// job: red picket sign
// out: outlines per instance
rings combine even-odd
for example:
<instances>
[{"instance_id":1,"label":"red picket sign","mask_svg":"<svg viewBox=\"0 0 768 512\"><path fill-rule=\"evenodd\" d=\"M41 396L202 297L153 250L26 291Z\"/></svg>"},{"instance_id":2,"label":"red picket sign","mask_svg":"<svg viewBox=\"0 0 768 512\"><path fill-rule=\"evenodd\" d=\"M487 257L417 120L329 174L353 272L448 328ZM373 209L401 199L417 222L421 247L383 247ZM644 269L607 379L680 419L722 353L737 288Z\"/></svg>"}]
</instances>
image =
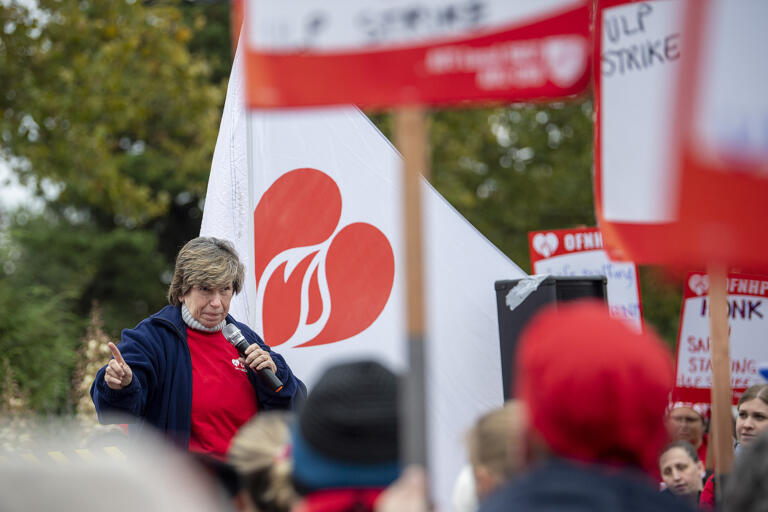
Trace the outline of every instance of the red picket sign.
<instances>
[{"instance_id":1,"label":"red picket sign","mask_svg":"<svg viewBox=\"0 0 768 512\"><path fill-rule=\"evenodd\" d=\"M585 0L463 1L437 0L418 6L404 0L384 2L354 0L271 2L252 0L246 3L245 20L247 104L251 108L264 108L343 104L378 107L409 104L446 104L497 100L524 101L553 99L581 93L589 86L589 8Z\"/></svg>"},{"instance_id":2,"label":"red picket sign","mask_svg":"<svg viewBox=\"0 0 768 512\"><path fill-rule=\"evenodd\" d=\"M679 127L672 142L680 152L679 160L681 169L679 218L683 228L685 246L691 257L704 253L709 261L718 261L741 267L765 269L768 265L768 241L765 224L768 213L768 99L764 87L768 80L768 63L764 54L768 39L763 25L768 16L768 3L761 0L747 0L739 3L708 0L687 3L685 29L690 42L685 43L690 50L689 58L683 59L678 91Z\"/></svg>"},{"instance_id":3,"label":"red picket sign","mask_svg":"<svg viewBox=\"0 0 768 512\"><path fill-rule=\"evenodd\" d=\"M729 274L726 285L730 339L730 387L733 391L734 404L747 387L764 381L757 370L768 361L768 345L764 341L768 335L768 277L742 274ZM694 272L688 274L685 284L677 344L676 382L673 394L679 400L693 402L710 402L710 390L712 383L712 363L710 355L709 295L709 275L702 273Z\"/></svg>"},{"instance_id":4,"label":"red picket sign","mask_svg":"<svg viewBox=\"0 0 768 512\"><path fill-rule=\"evenodd\" d=\"M765 269L768 261L768 238L764 234L764 220L768 214L768 100L761 85L768 81L768 62L760 55L768 39L758 22L768 16L768 3L755 0L737 6L721 1L662 1L634 3L623 0L598 0L593 55L602 64L594 67L596 110L595 155L595 208L608 251L615 258L627 258L640 263L700 265L716 262L747 269Z\"/></svg>"}]
</instances>

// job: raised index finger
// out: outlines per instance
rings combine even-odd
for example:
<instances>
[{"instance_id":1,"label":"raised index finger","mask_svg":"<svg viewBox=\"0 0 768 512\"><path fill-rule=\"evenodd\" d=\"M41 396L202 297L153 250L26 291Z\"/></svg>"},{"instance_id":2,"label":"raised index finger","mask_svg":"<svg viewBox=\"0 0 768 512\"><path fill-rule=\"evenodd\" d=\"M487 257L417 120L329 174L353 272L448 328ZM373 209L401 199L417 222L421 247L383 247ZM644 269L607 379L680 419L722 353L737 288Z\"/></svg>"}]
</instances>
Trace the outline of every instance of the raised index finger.
<instances>
[{"instance_id":1,"label":"raised index finger","mask_svg":"<svg viewBox=\"0 0 768 512\"><path fill-rule=\"evenodd\" d=\"M125 362L119 350L116 345L112 342L108 342L108 346L110 349L116 361L120 364L125 364Z\"/></svg>"}]
</instances>

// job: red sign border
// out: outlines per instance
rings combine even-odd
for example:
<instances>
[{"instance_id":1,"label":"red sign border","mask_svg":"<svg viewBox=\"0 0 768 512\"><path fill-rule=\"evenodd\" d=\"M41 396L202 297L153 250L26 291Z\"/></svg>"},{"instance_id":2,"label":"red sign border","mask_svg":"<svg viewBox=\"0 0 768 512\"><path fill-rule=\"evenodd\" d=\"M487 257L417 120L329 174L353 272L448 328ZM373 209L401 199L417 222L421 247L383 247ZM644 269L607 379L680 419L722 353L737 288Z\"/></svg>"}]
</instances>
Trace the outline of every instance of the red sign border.
<instances>
[{"instance_id":1,"label":"red sign border","mask_svg":"<svg viewBox=\"0 0 768 512\"><path fill-rule=\"evenodd\" d=\"M474 102L487 103L499 101L551 101L585 93L591 80L589 50L591 38L589 27L590 5L586 2L575 7L568 6L546 15L516 23L488 34L462 39L453 38L410 47L365 52L331 53L257 52L244 43L245 98L247 109L306 107L339 104L353 104L367 108L379 108L398 105L421 104L439 106ZM467 46L478 46L492 42L508 32L516 32L521 39L537 39L557 35L579 34L583 36L587 46L586 64L582 74L570 87L561 87L548 80L544 86L527 89L484 91L475 90L475 94L448 92L439 82L474 81L474 75L463 73L436 76L429 86L426 82L419 87L405 87L396 80L389 83L377 72L384 67L395 69L402 66L404 61L413 60L433 47L452 44ZM373 95L364 84L368 79L360 80L360 76L379 76L376 89L381 93ZM333 69L348 71L344 74L344 88L337 87L338 79L328 80L324 76L333 75ZM318 101L316 89L324 90L325 99ZM574 23L574 18L583 18L583 23ZM299 59L301 72L293 64ZM583 24L583 31L572 28ZM290 103L284 100L285 95L293 99ZM272 77L277 77L282 77L279 84ZM245 24L249 23L246 8ZM308 79L313 87L304 85ZM294 77L285 82L286 75ZM334 91L330 98L327 91ZM263 84L257 90L256 83Z\"/></svg>"},{"instance_id":2,"label":"red sign border","mask_svg":"<svg viewBox=\"0 0 768 512\"><path fill-rule=\"evenodd\" d=\"M529 259L531 264L531 272L534 272L534 264L539 261L556 256L545 257L534 257L533 238L538 234L555 233L559 239L563 238L566 234L597 232L601 234L603 238L603 247L598 249L577 250L559 254L557 256L599 250L606 252L609 258L612 259L606 248L604 241L605 237L600 228L596 227L581 227L577 228L570 228L529 231L528 236ZM646 323L644 319L643 304L640 283L638 266L636 263L623 260L617 260L617 263L632 263L634 268L637 295L638 299L638 307L640 318L640 324L642 332L646 330Z\"/></svg>"},{"instance_id":3,"label":"red sign border","mask_svg":"<svg viewBox=\"0 0 768 512\"><path fill-rule=\"evenodd\" d=\"M699 297L705 297L708 295L703 294L699 296L692 296L687 291L689 280L694 275L708 275L703 271L691 271L686 274L683 293L680 317L678 328L677 341L676 339L674 386L672 392L672 400L699 403L711 403L711 388L702 388L678 387L677 380L680 356L681 338L683 321L685 314L687 300ZM728 280L733 278L742 279L753 279L763 281L768 281L768 276L763 276L752 274L729 272L727 275ZM746 388L731 388L733 405L736 404ZM727 292L727 296L744 294Z\"/></svg>"}]
</instances>

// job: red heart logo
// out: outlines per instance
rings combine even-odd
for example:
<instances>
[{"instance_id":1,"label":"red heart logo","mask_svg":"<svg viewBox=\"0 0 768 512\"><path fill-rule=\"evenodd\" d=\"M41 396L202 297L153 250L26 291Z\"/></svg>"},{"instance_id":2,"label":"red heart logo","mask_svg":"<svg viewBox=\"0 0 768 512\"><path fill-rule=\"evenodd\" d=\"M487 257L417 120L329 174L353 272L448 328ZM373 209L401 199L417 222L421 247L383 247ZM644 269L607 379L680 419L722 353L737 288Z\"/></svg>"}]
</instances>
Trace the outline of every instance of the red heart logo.
<instances>
[{"instance_id":1,"label":"red heart logo","mask_svg":"<svg viewBox=\"0 0 768 512\"><path fill-rule=\"evenodd\" d=\"M387 237L373 225L361 222L351 223L337 230L341 214L342 201L339 188L332 178L317 169L304 168L289 171L276 180L262 196L254 212L254 268L257 284L257 318L261 318L265 342L274 347L291 340L293 346L314 346L341 341L362 332L374 322L386 305L394 282L394 255Z\"/></svg>"}]
</instances>

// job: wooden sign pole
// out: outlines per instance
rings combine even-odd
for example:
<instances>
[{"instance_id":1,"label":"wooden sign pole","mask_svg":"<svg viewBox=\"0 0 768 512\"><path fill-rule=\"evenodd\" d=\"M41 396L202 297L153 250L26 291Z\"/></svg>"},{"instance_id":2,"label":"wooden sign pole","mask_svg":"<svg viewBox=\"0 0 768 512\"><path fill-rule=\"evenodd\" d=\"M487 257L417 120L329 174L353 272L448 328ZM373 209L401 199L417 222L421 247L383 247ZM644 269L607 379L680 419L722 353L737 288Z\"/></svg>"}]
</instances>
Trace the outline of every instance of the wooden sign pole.
<instances>
[{"instance_id":1,"label":"wooden sign pole","mask_svg":"<svg viewBox=\"0 0 768 512\"><path fill-rule=\"evenodd\" d=\"M394 113L394 139L403 159L403 168L405 255L407 322L407 350L409 366L400 392L402 462L406 465L417 464L427 469L427 446L425 400L425 326L423 280L421 186L421 172L428 179L429 173L425 111L420 105L397 108Z\"/></svg>"},{"instance_id":2,"label":"wooden sign pole","mask_svg":"<svg viewBox=\"0 0 768 512\"><path fill-rule=\"evenodd\" d=\"M721 265L710 265L708 269L709 282L710 344L712 367L712 382L711 393L712 411L711 428L713 436L715 467L715 482L716 498L718 503L722 502L723 484L721 476L730 473L733 465L732 431L733 427L731 410L732 404L732 392L730 384L730 363L726 280L727 276L725 267Z\"/></svg>"}]
</instances>

